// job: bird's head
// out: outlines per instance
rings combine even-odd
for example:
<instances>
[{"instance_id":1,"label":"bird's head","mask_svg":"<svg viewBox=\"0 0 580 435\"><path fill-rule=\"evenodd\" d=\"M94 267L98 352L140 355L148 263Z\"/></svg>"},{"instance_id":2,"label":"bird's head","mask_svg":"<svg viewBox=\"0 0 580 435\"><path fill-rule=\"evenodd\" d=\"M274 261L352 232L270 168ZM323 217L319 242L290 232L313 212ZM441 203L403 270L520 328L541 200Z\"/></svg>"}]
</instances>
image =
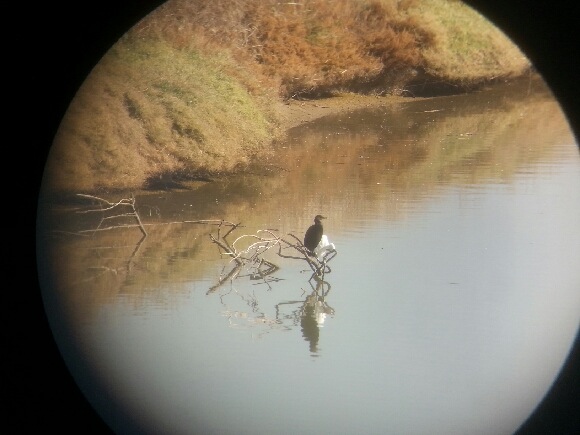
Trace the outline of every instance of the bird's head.
<instances>
[{"instance_id":1,"label":"bird's head","mask_svg":"<svg viewBox=\"0 0 580 435\"><path fill-rule=\"evenodd\" d=\"M316 215L314 219L315 222L319 222L323 219L325 219L327 218L321 215Z\"/></svg>"}]
</instances>

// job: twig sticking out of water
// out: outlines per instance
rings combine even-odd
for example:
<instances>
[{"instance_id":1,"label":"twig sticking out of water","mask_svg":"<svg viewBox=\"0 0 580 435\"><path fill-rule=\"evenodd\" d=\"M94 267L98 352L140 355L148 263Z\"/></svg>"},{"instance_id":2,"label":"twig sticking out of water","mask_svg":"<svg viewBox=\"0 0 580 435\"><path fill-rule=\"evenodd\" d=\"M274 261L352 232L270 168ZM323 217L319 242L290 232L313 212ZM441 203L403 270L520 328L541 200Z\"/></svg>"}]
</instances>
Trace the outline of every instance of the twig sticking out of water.
<instances>
[{"instance_id":1,"label":"twig sticking out of water","mask_svg":"<svg viewBox=\"0 0 580 435\"><path fill-rule=\"evenodd\" d=\"M130 211L129 212L113 215L103 217L99 223L96 229L91 231L93 232L122 227L129 227L129 225L114 225L105 228L101 228L104 222L106 221L129 217L133 217L137 223L137 225L145 238L147 233L142 223L138 213L135 207L135 198L132 194L130 198L124 198L114 203L96 196L83 194L77 194L77 196L98 201L105 207L94 209L80 210L76 212L81 214L110 211L119 208L127 207Z\"/></svg>"},{"instance_id":2,"label":"twig sticking out of water","mask_svg":"<svg viewBox=\"0 0 580 435\"><path fill-rule=\"evenodd\" d=\"M236 264L232 270L214 286L210 288L210 292L221 286L229 278L232 282L236 277L248 275L240 275L240 271L244 266L251 269L249 276L253 279L264 279L278 270L278 266L262 257L266 252L277 246L279 257L306 261L316 276L321 277L332 271L327 263L336 255L336 251L332 251L320 261L317 257L311 256L300 240L294 234L287 234L296 240L295 244L278 235L272 230L259 230L254 234L243 234L230 243L227 238L240 224L229 224L230 228L224 236L220 236L221 224L218 229L217 237L210 233L210 238L220 249L221 254L230 257ZM288 255L282 252L287 249L293 249L297 255ZM239 247L245 242L250 244L244 248ZM266 270L260 269L263 265L267 266Z\"/></svg>"},{"instance_id":3,"label":"twig sticking out of water","mask_svg":"<svg viewBox=\"0 0 580 435\"><path fill-rule=\"evenodd\" d=\"M316 276L324 277L324 274L332 272L327 263L336 255L336 251L332 251L320 261L319 261L317 257L309 255L307 248L303 244L301 240L295 235L291 233L287 235L297 240L295 244L283 240L288 246L298 251L303 256L299 257L283 255L280 249L279 256L286 258L291 258L305 260L308 264Z\"/></svg>"}]
</instances>

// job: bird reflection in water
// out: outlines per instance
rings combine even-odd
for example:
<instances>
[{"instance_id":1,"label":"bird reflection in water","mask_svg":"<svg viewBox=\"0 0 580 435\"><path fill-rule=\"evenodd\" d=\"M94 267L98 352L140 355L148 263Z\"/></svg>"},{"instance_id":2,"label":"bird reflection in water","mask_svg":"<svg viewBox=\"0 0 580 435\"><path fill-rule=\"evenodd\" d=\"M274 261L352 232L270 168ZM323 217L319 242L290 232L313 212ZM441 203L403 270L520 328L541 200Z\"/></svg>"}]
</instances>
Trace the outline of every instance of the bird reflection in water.
<instances>
[{"instance_id":1,"label":"bird reflection in water","mask_svg":"<svg viewBox=\"0 0 580 435\"><path fill-rule=\"evenodd\" d=\"M309 342L309 349L312 354L317 354L320 335L320 330L324 325L326 319L330 316L334 316L335 310L327 303L326 299L331 287L328 282L313 274L312 278L308 281L312 289L312 293L308 294L305 300L289 301L279 303L275 306L276 310L276 318L279 322L285 319L292 319L296 326L300 321L301 331L305 341ZM300 308L292 312L292 315L284 315L282 306L301 304Z\"/></svg>"},{"instance_id":2,"label":"bird reflection in water","mask_svg":"<svg viewBox=\"0 0 580 435\"><path fill-rule=\"evenodd\" d=\"M325 299L330 290L330 284L314 275L313 278L316 283L315 287L310 279L309 283L313 289L312 293L308 295L300 311L300 319L301 329L304 339L309 342L309 349L311 353L317 353L319 340L320 330L323 325L328 315L333 316L335 312L333 308L328 305Z\"/></svg>"}]
</instances>

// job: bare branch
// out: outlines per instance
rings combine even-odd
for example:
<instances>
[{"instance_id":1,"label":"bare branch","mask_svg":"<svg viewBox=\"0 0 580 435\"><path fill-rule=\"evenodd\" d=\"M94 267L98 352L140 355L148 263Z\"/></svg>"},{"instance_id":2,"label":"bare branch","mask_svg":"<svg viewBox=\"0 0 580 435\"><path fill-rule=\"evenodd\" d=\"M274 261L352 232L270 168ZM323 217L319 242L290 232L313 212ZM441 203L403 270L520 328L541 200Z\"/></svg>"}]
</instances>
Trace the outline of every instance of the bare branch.
<instances>
[{"instance_id":1,"label":"bare branch","mask_svg":"<svg viewBox=\"0 0 580 435\"><path fill-rule=\"evenodd\" d=\"M104 216L99 223L97 228L92 231L94 232L102 230L101 226L105 221L118 219L122 218L133 217L137 223L137 226L145 237L147 233L135 207L135 199L131 194L131 198L124 198L114 203L96 196L83 194L77 194L78 197L89 199L97 201L103 205L105 205L105 208L101 207L96 209L79 210L75 211L80 214L99 212L104 213L104 212L113 210L118 207L125 206L130 207L131 211L129 212L108 216ZM132 226L126 225L113 225L106 229L123 227L127 228Z\"/></svg>"},{"instance_id":2,"label":"bare branch","mask_svg":"<svg viewBox=\"0 0 580 435\"><path fill-rule=\"evenodd\" d=\"M235 264L229 273L219 279L218 283L210 288L209 293L219 287L227 280L233 280L239 277L248 277L252 280L260 280L271 288L270 283L278 280L272 275L278 271L280 267L262 257L277 246L277 255L282 258L295 259L307 262L316 279L324 279L324 275L331 272L328 264L337 254L336 250L330 249L318 256L312 254L294 234L289 233L290 240L283 238L273 229L259 229L253 234L243 234L238 236L230 243L228 239L236 229L245 228L241 224L219 219L188 220L176 222L150 223L144 224L137 210L135 197L123 198L115 202L110 201L96 196L84 194L77 194L78 197L97 202L93 207L75 211L82 214L99 212L103 214L95 229L78 231L75 235L80 235L121 228L139 228L143 236L136 246L127 265L127 271L131 271L133 259L147 236L146 226L177 224L197 224L212 225L217 227L217 235L209 234L211 241L217 245L221 255L227 255ZM131 224L122 221L128 219L133 219L137 224ZM121 207L130 208L115 214L113 213ZM223 228L226 234L221 235ZM291 250L293 254L289 254L287 250ZM245 268L246 272L242 273Z\"/></svg>"},{"instance_id":3,"label":"bare branch","mask_svg":"<svg viewBox=\"0 0 580 435\"><path fill-rule=\"evenodd\" d=\"M210 235L210 239L225 251L226 254L231 256L235 260L238 265L243 265L243 262L236 255L231 249L231 248L217 239L211 234Z\"/></svg>"},{"instance_id":4,"label":"bare branch","mask_svg":"<svg viewBox=\"0 0 580 435\"><path fill-rule=\"evenodd\" d=\"M232 226L224 237L220 237L221 222L216 236L210 234L211 240L219 246L225 255L230 256L236 263L236 268L245 267L251 270L246 274L237 273L234 275L228 274L232 280L236 278L249 276L253 280L260 279L271 288L270 284L275 278L265 279L280 269L276 265L264 259L263 254L278 245L278 257L306 261L313 273L313 277L324 280L324 274L332 272L327 263L336 255L336 250L329 250L319 259L306 249L299 238L292 234L287 234L297 242L291 242L276 234L273 229L259 230L254 234L243 234L237 237L231 244L227 241L226 237L239 227L239 224ZM299 255L286 255L282 249L292 249ZM239 244L248 241L249 245L243 248L238 248ZM266 270L261 269L264 265L268 266ZM220 280L220 285L224 281Z\"/></svg>"}]
</instances>

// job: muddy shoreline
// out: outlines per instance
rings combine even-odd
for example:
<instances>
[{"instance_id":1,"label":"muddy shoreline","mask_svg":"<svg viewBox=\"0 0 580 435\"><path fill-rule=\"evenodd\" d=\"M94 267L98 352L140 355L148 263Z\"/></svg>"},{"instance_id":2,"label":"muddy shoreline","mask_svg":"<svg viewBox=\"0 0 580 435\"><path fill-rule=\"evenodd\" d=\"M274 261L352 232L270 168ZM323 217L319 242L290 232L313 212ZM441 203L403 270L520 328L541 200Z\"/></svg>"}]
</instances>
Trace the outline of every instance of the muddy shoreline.
<instances>
[{"instance_id":1,"label":"muddy shoreline","mask_svg":"<svg viewBox=\"0 0 580 435\"><path fill-rule=\"evenodd\" d=\"M372 96L349 93L344 93L332 97L313 100L291 100L284 102L278 103L276 109L280 122L279 129L284 132L292 128L307 122L332 114L364 108L387 107L417 98L394 96Z\"/></svg>"}]
</instances>

